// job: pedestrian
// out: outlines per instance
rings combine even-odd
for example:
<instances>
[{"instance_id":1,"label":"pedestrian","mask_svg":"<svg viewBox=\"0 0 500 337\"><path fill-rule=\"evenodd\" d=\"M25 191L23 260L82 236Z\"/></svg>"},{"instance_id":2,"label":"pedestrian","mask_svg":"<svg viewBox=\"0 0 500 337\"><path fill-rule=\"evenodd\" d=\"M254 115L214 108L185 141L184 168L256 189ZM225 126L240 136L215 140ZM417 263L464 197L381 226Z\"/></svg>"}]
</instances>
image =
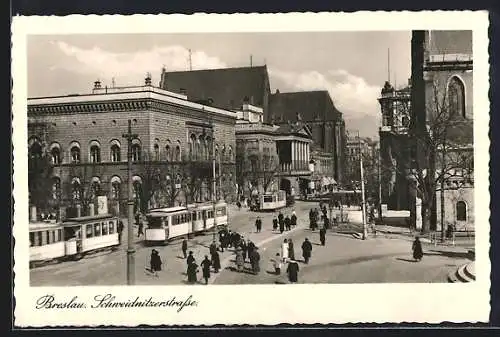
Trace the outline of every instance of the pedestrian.
<instances>
[{"instance_id":1,"label":"pedestrian","mask_svg":"<svg viewBox=\"0 0 500 337\"><path fill-rule=\"evenodd\" d=\"M319 232L320 240L322 246L325 246L326 236L326 231L325 227L322 227Z\"/></svg>"},{"instance_id":2,"label":"pedestrian","mask_svg":"<svg viewBox=\"0 0 500 337\"><path fill-rule=\"evenodd\" d=\"M120 245L122 241L122 233L124 229L124 226L122 221L120 220L118 223L117 229L119 241Z\"/></svg>"},{"instance_id":3,"label":"pedestrian","mask_svg":"<svg viewBox=\"0 0 500 337\"><path fill-rule=\"evenodd\" d=\"M238 210L241 210L241 206L242 206L240 202L241 201L237 201L237 204L236 204L238 208Z\"/></svg>"},{"instance_id":4,"label":"pedestrian","mask_svg":"<svg viewBox=\"0 0 500 337\"><path fill-rule=\"evenodd\" d=\"M252 254L255 248L255 246L253 242L248 239L246 247L247 247L247 255L250 260L252 255Z\"/></svg>"},{"instance_id":5,"label":"pedestrian","mask_svg":"<svg viewBox=\"0 0 500 337\"><path fill-rule=\"evenodd\" d=\"M412 247L413 253L413 257L415 260L416 261L420 262L423 256L423 252L421 243L419 237L417 236L414 241Z\"/></svg>"},{"instance_id":6,"label":"pedestrian","mask_svg":"<svg viewBox=\"0 0 500 337\"><path fill-rule=\"evenodd\" d=\"M236 251L236 256L235 261L238 272L240 272L243 270L244 264L243 251L239 246Z\"/></svg>"},{"instance_id":7,"label":"pedestrian","mask_svg":"<svg viewBox=\"0 0 500 337\"><path fill-rule=\"evenodd\" d=\"M291 221L289 216L287 215L285 218L284 223L285 221L285 229L286 231L290 231L291 227Z\"/></svg>"},{"instance_id":8,"label":"pedestrian","mask_svg":"<svg viewBox=\"0 0 500 337\"><path fill-rule=\"evenodd\" d=\"M295 212L294 210L290 219L291 223L291 227L294 228L296 227L297 223L297 217L295 213Z\"/></svg>"},{"instance_id":9,"label":"pedestrian","mask_svg":"<svg viewBox=\"0 0 500 337\"><path fill-rule=\"evenodd\" d=\"M277 218L273 218L272 223L273 223L272 227L273 231L277 231L278 227L278 222Z\"/></svg>"},{"instance_id":10,"label":"pedestrian","mask_svg":"<svg viewBox=\"0 0 500 337\"><path fill-rule=\"evenodd\" d=\"M284 220L278 220L279 226L279 230L281 234L285 231L285 227Z\"/></svg>"},{"instance_id":11,"label":"pedestrian","mask_svg":"<svg viewBox=\"0 0 500 337\"><path fill-rule=\"evenodd\" d=\"M191 263L195 262L195 257L194 259L193 252L191 251L189 251L189 254L187 258L187 261L186 261L188 265Z\"/></svg>"},{"instance_id":12,"label":"pedestrian","mask_svg":"<svg viewBox=\"0 0 500 337\"><path fill-rule=\"evenodd\" d=\"M217 250L217 245L214 239L213 241L209 247L210 256L211 255L213 255L216 251L217 253L218 248Z\"/></svg>"},{"instance_id":13,"label":"pedestrian","mask_svg":"<svg viewBox=\"0 0 500 337\"><path fill-rule=\"evenodd\" d=\"M198 266L194 261L194 259L193 257L193 261L189 263L188 264L187 269L188 283L192 284L197 282L197 278Z\"/></svg>"},{"instance_id":14,"label":"pedestrian","mask_svg":"<svg viewBox=\"0 0 500 337\"><path fill-rule=\"evenodd\" d=\"M271 258L271 263L272 261L273 265L275 272L276 275L280 275L281 273L282 259L281 261L280 254L278 253L276 253L276 257L272 259Z\"/></svg>"},{"instance_id":15,"label":"pedestrian","mask_svg":"<svg viewBox=\"0 0 500 337\"><path fill-rule=\"evenodd\" d=\"M246 240L241 240L240 247L242 249L242 253L243 261L245 261L247 257L247 245L245 241Z\"/></svg>"},{"instance_id":16,"label":"pedestrian","mask_svg":"<svg viewBox=\"0 0 500 337\"><path fill-rule=\"evenodd\" d=\"M287 239L284 239L284 241L282 245L281 251L281 255L282 257L283 263L286 263L288 258L289 249L289 245L288 244Z\"/></svg>"},{"instance_id":17,"label":"pedestrian","mask_svg":"<svg viewBox=\"0 0 500 337\"><path fill-rule=\"evenodd\" d=\"M326 218L325 216L324 221L324 226L322 226L326 229L329 229L330 227L330 222L327 216Z\"/></svg>"},{"instance_id":18,"label":"pedestrian","mask_svg":"<svg viewBox=\"0 0 500 337\"><path fill-rule=\"evenodd\" d=\"M307 265L311 256L312 249L312 245L309 241L306 237L302 245L302 253L304 260L304 261Z\"/></svg>"},{"instance_id":19,"label":"pedestrian","mask_svg":"<svg viewBox=\"0 0 500 337\"><path fill-rule=\"evenodd\" d=\"M212 265L214 269L215 274L216 273L218 273L221 268L220 259L219 253L216 250L213 255L212 253L211 259L212 261Z\"/></svg>"},{"instance_id":20,"label":"pedestrian","mask_svg":"<svg viewBox=\"0 0 500 337\"><path fill-rule=\"evenodd\" d=\"M181 247L184 259L188 258L187 257L187 250L188 246L187 243L187 238L184 238L182 242L182 243Z\"/></svg>"},{"instance_id":21,"label":"pedestrian","mask_svg":"<svg viewBox=\"0 0 500 337\"><path fill-rule=\"evenodd\" d=\"M289 238L288 243L288 258L292 260L296 259L295 258L294 253L294 245L291 238L290 240Z\"/></svg>"},{"instance_id":22,"label":"pedestrian","mask_svg":"<svg viewBox=\"0 0 500 337\"><path fill-rule=\"evenodd\" d=\"M282 223L284 226L284 217L282 213L281 214L281 210L278 215L278 223L281 229Z\"/></svg>"},{"instance_id":23,"label":"pedestrian","mask_svg":"<svg viewBox=\"0 0 500 337\"><path fill-rule=\"evenodd\" d=\"M161 256L160 258L159 253L157 250L153 249L151 253L150 262L150 269L154 276L158 276L158 271L161 271L162 262L161 260Z\"/></svg>"},{"instance_id":24,"label":"pedestrian","mask_svg":"<svg viewBox=\"0 0 500 337\"><path fill-rule=\"evenodd\" d=\"M262 221L260 217L257 217L255 224L256 228L257 233L258 232L261 232L262 226Z\"/></svg>"},{"instance_id":25,"label":"pedestrian","mask_svg":"<svg viewBox=\"0 0 500 337\"><path fill-rule=\"evenodd\" d=\"M258 247L254 247L254 248L251 254L251 261L252 271L256 276L260 271L260 255L257 250L258 250Z\"/></svg>"},{"instance_id":26,"label":"pedestrian","mask_svg":"<svg viewBox=\"0 0 500 337\"><path fill-rule=\"evenodd\" d=\"M298 281L298 277L299 267L298 263L294 260L290 260L290 261L287 267L287 272L290 283L297 283Z\"/></svg>"},{"instance_id":27,"label":"pedestrian","mask_svg":"<svg viewBox=\"0 0 500 337\"><path fill-rule=\"evenodd\" d=\"M212 262L208 259L208 255L205 255L205 257L203 261L201 263L203 277L205 281L205 284L208 284L208 280L210 277L210 268L212 264Z\"/></svg>"}]
</instances>

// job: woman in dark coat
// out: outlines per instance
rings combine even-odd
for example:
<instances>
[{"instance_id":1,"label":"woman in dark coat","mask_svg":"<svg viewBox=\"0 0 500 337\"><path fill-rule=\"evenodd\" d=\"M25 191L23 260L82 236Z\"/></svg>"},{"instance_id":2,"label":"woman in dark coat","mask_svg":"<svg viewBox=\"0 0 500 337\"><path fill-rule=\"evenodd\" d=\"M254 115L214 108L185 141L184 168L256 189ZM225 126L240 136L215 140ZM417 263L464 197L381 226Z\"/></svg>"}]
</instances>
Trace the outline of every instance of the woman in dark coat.
<instances>
[{"instance_id":1,"label":"woman in dark coat","mask_svg":"<svg viewBox=\"0 0 500 337\"><path fill-rule=\"evenodd\" d=\"M217 251L211 256L212 260L212 265L214 269L214 272L217 273L221 269L220 258L220 257Z\"/></svg>"},{"instance_id":2,"label":"woman in dark coat","mask_svg":"<svg viewBox=\"0 0 500 337\"><path fill-rule=\"evenodd\" d=\"M290 219L291 221L291 226L294 228L297 224L297 216L294 214L293 213Z\"/></svg>"},{"instance_id":3,"label":"woman in dark coat","mask_svg":"<svg viewBox=\"0 0 500 337\"><path fill-rule=\"evenodd\" d=\"M305 240L302 245L302 248L304 260L307 265L311 256L312 248L312 246L307 237Z\"/></svg>"},{"instance_id":4,"label":"woman in dark coat","mask_svg":"<svg viewBox=\"0 0 500 337\"><path fill-rule=\"evenodd\" d=\"M188 264L187 271L188 281L191 285L192 284L197 282L197 270L198 266L194 261L194 257L192 262Z\"/></svg>"},{"instance_id":5,"label":"woman in dark coat","mask_svg":"<svg viewBox=\"0 0 500 337\"><path fill-rule=\"evenodd\" d=\"M242 251L243 262L244 261L245 261L247 257L247 245L245 241L246 240L241 240L240 247Z\"/></svg>"},{"instance_id":6,"label":"woman in dark coat","mask_svg":"<svg viewBox=\"0 0 500 337\"><path fill-rule=\"evenodd\" d=\"M161 267L162 263L161 259L157 250L153 249L151 254L150 263L151 272L156 276L158 276L157 272L160 271L161 271Z\"/></svg>"},{"instance_id":7,"label":"woman in dark coat","mask_svg":"<svg viewBox=\"0 0 500 337\"><path fill-rule=\"evenodd\" d=\"M208 280L210 277L210 269L212 262L209 260L207 255L205 255L205 257L201 264L202 269L203 277L205 281L205 284L208 284Z\"/></svg>"},{"instance_id":8,"label":"woman in dark coat","mask_svg":"<svg viewBox=\"0 0 500 337\"><path fill-rule=\"evenodd\" d=\"M287 267L287 272L289 280L292 283L297 283L298 281L298 277L299 267L298 263L294 260L290 260Z\"/></svg>"},{"instance_id":9,"label":"woman in dark coat","mask_svg":"<svg viewBox=\"0 0 500 337\"><path fill-rule=\"evenodd\" d=\"M187 258L187 249L188 247L186 238L184 238L182 242L182 247L181 247L184 259L185 258Z\"/></svg>"},{"instance_id":10,"label":"woman in dark coat","mask_svg":"<svg viewBox=\"0 0 500 337\"><path fill-rule=\"evenodd\" d=\"M322 227L319 232L320 240L322 246L325 246L326 236L326 231L325 227Z\"/></svg>"},{"instance_id":11,"label":"woman in dark coat","mask_svg":"<svg viewBox=\"0 0 500 337\"><path fill-rule=\"evenodd\" d=\"M419 237L416 237L414 241L412 246L413 254L413 258L417 261L421 261L421 260L423 256L423 252L421 243L419 239Z\"/></svg>"},{"instance_id":12,"label":"woman in dark coat","mask_svg":"<svg viewBox=\"0 0 500 337\"><path fill-rule=\"evenodd\" d=\"M287 216L286 216L284 221L285 225L285 229L288 231L290 231L291 227L291 221L289 217Z\"/></svg>"},{"instance_id":13,"label":"woman in dark coat","mask_svg":"<svg viewBox=\"0 0 500 337\"><path fill-rule=\"evenodd\" d=\"M289 250L288 257L289 259L293 260L295 259L294 254L294 245L291 238L290 240L289 238L288 243L288 252Z\"/></svg>"},{"instance_id":14,"label":"woman in dark coat","mask_svg":"<svg viewBox=\"0 0 500 337\"><path fill-rule=\"evenodd\" d=\"M188 265L195 262L195 258L193 256L193 252L191 251L189 251L189 254L186 261L188 266L190 266Z\"/></svg>"},{"instance_id":15,"label":"woman in dark coat","mask_svg":"<svg viewBox=\"0 0 500 337\"><path fill-rule=\"evenodd\" d=\"M252 270L254 274L258 274L260 271L260 255L257 250L259 248L255 247L252 252L250 257L251 261Z\"/></svg>"},{"instance_id":16,"label":"woman in dark coat","mask_svg":"<svg viewBox=\"0 0 500 337\"><path fill-rule=\"evenodd\" d=\"M251 259L252 253L254 250L255 246L249 239L246 246L247 248L247 254L249 258L250 259Z\"/></svg>"},{"instance_id":17,"label":"woman in dark coat","mask_svg":"<svg viewBox=\"0 0 500 337\"><path fill-rule=\"evenodd\" d=\"M273 218L273 231L277 231L278 227L278 220L275 218Z\"/></svg>"}]
</instances>

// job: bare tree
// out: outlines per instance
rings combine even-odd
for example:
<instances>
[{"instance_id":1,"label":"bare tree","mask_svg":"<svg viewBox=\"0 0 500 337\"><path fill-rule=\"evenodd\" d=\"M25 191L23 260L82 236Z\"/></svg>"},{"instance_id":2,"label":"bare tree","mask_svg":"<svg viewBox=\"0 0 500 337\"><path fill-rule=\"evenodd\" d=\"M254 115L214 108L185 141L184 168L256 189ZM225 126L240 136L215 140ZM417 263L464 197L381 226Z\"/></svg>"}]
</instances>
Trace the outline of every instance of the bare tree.
<instances>
[{"instance_id":1,"label":"bare tree","mask_svg":"<svg viewBox=\"0 0 500 337\"><path fill-rule=\"evenodd\" d=\"M51 154L43 149L41 145L37 143L31 147L28 163L28 183L30 203L40 209L46 209L51 206L50 201L52 198L53 175L54 167L52 160Z\"/></svg>"},{"instance_id":2,"label":"bare tree","mask_svg":"<svg viewBox=\"0 0 500 337\"><path fill-rule=\"evenodd\" d=\"M246 155L238 155L236 164L238 180L240 185L243 186L247 184L254 186L262 186L264 192L267 192L274 180L280 174L280 168L278 156L267 153L262 153L255 151L253 151Z\"/></svg>"},{"instance_id":3,"label":"bare tree","mask_svg":"<svg viewBox=\"0 0 500 337\"><path fill-rule=\"evenodd\" d=\"M431 102L427 103L426 112L427 118L425 127L414 126L410 128L409 133L411 148L410 160L405 160L403 151L394 154L394 159L401 164L398 169L403 171L412 184L414 196L421 198L422 232L429 232L431 225L431 212L435 201L436 191L440 188L444 189L447 181L454 180L468 182L472 181L473 167L473 153L471 145L472 139L472 123L457 113L454 108L450 106L446 91L434 82Z\"/></svg>"}]
</instances>

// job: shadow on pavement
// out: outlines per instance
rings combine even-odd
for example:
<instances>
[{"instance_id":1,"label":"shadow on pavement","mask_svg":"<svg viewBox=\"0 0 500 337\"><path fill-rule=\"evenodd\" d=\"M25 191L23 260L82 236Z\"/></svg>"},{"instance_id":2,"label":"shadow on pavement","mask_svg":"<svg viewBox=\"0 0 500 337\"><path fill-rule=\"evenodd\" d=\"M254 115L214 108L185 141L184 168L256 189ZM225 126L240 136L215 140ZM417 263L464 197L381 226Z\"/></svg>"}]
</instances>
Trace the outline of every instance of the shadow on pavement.
<instances>
[{"instance_id":1,"label":"shadow on pavement","mask_svg":"<svg viewBox=\"0 0 500 337\"><path fill-rule=\"evenodd\" d=\"M433 253L425 252L424 251L424 256L433 255L438 255L447 257L451 258L462 259L470 259L468 252L459 252L449 251L435 250L431 250L429 251Z\"/></svg>"},{"instance_id":2,"label":"shadow on pavement","mask_svg":"<svg viewBox=\"0 0 500 337\"><path fill-rule=\"evenodd\" d=\"M416 261L412 259L398 258L395 259L397 260L407 262L415 263Z\"/></svg>"},{"instance_id":3,"label":"shadow on pavement","mask_svg":"<svg viewBox=\"0 0 500 337\"><path fill-rule=\"evenodd\" d=\"M231 266L227 267L226 266L225 270L228 270L232 272L245 273L245 274L254 275L254 274L249 268L243 267L245 268L241 271L238 271L235 267Z\"/></svg>"}]
</instances>

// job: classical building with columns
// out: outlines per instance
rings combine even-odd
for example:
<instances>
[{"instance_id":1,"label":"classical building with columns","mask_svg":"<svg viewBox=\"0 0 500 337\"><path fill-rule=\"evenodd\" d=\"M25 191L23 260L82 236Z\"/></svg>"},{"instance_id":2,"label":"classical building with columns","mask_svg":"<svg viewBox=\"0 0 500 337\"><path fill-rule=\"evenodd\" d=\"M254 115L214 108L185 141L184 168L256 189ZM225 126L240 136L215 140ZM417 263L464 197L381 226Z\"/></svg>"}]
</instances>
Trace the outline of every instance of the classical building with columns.
<instances>
[{"instance_id":1,"label":"classical building with columns","mask_svg":"<svg viewBox=\"0 0 500 337\"><path fill-rule=\"evenodd\" d=\"M52 97L37 97L28 99L28 138L30 171L29 182L31 204L61 208L62 212L87 214L91 212L97 196L104 195L108 197L109 209L114 213L125 213L127 197L127 161L128 145L123 136L127 131L129 119L132 125L132 132L138 136L132 141L133 181L137 210L153 206L166 206L189 202L211 200L213 195L212 186L212 159L216 158L217 199L234 200L236 183L235 170L236 146L235 132L236 112L190 101L184 95L167 91L152 85L149 75L142 86L130 87L102 87L98 80L90 93ZM47 198L52 199L48 203L40 197L40 186L44 180L50 180L52 192ZM44 158L48 158L50 168L40 175L37 170Z\"/></svg>"},{"instance_id":2,"label":"classical building with columns","mask_svg":"<svg viewBox=\"0 0 500 337\"><path fill-rule=\"evenodd\" d=\"M236 166L240 194L246 196L257 193L270 192L280 189L286 191L288 195L298 195L299 191L305 190L311 173L309 168L311 136L307 128L301 125L275 125L263 123L263 109L249 104L244 104L238 114L238 120L236 124L237 159Z\"/></svg>"}]
</instances>

